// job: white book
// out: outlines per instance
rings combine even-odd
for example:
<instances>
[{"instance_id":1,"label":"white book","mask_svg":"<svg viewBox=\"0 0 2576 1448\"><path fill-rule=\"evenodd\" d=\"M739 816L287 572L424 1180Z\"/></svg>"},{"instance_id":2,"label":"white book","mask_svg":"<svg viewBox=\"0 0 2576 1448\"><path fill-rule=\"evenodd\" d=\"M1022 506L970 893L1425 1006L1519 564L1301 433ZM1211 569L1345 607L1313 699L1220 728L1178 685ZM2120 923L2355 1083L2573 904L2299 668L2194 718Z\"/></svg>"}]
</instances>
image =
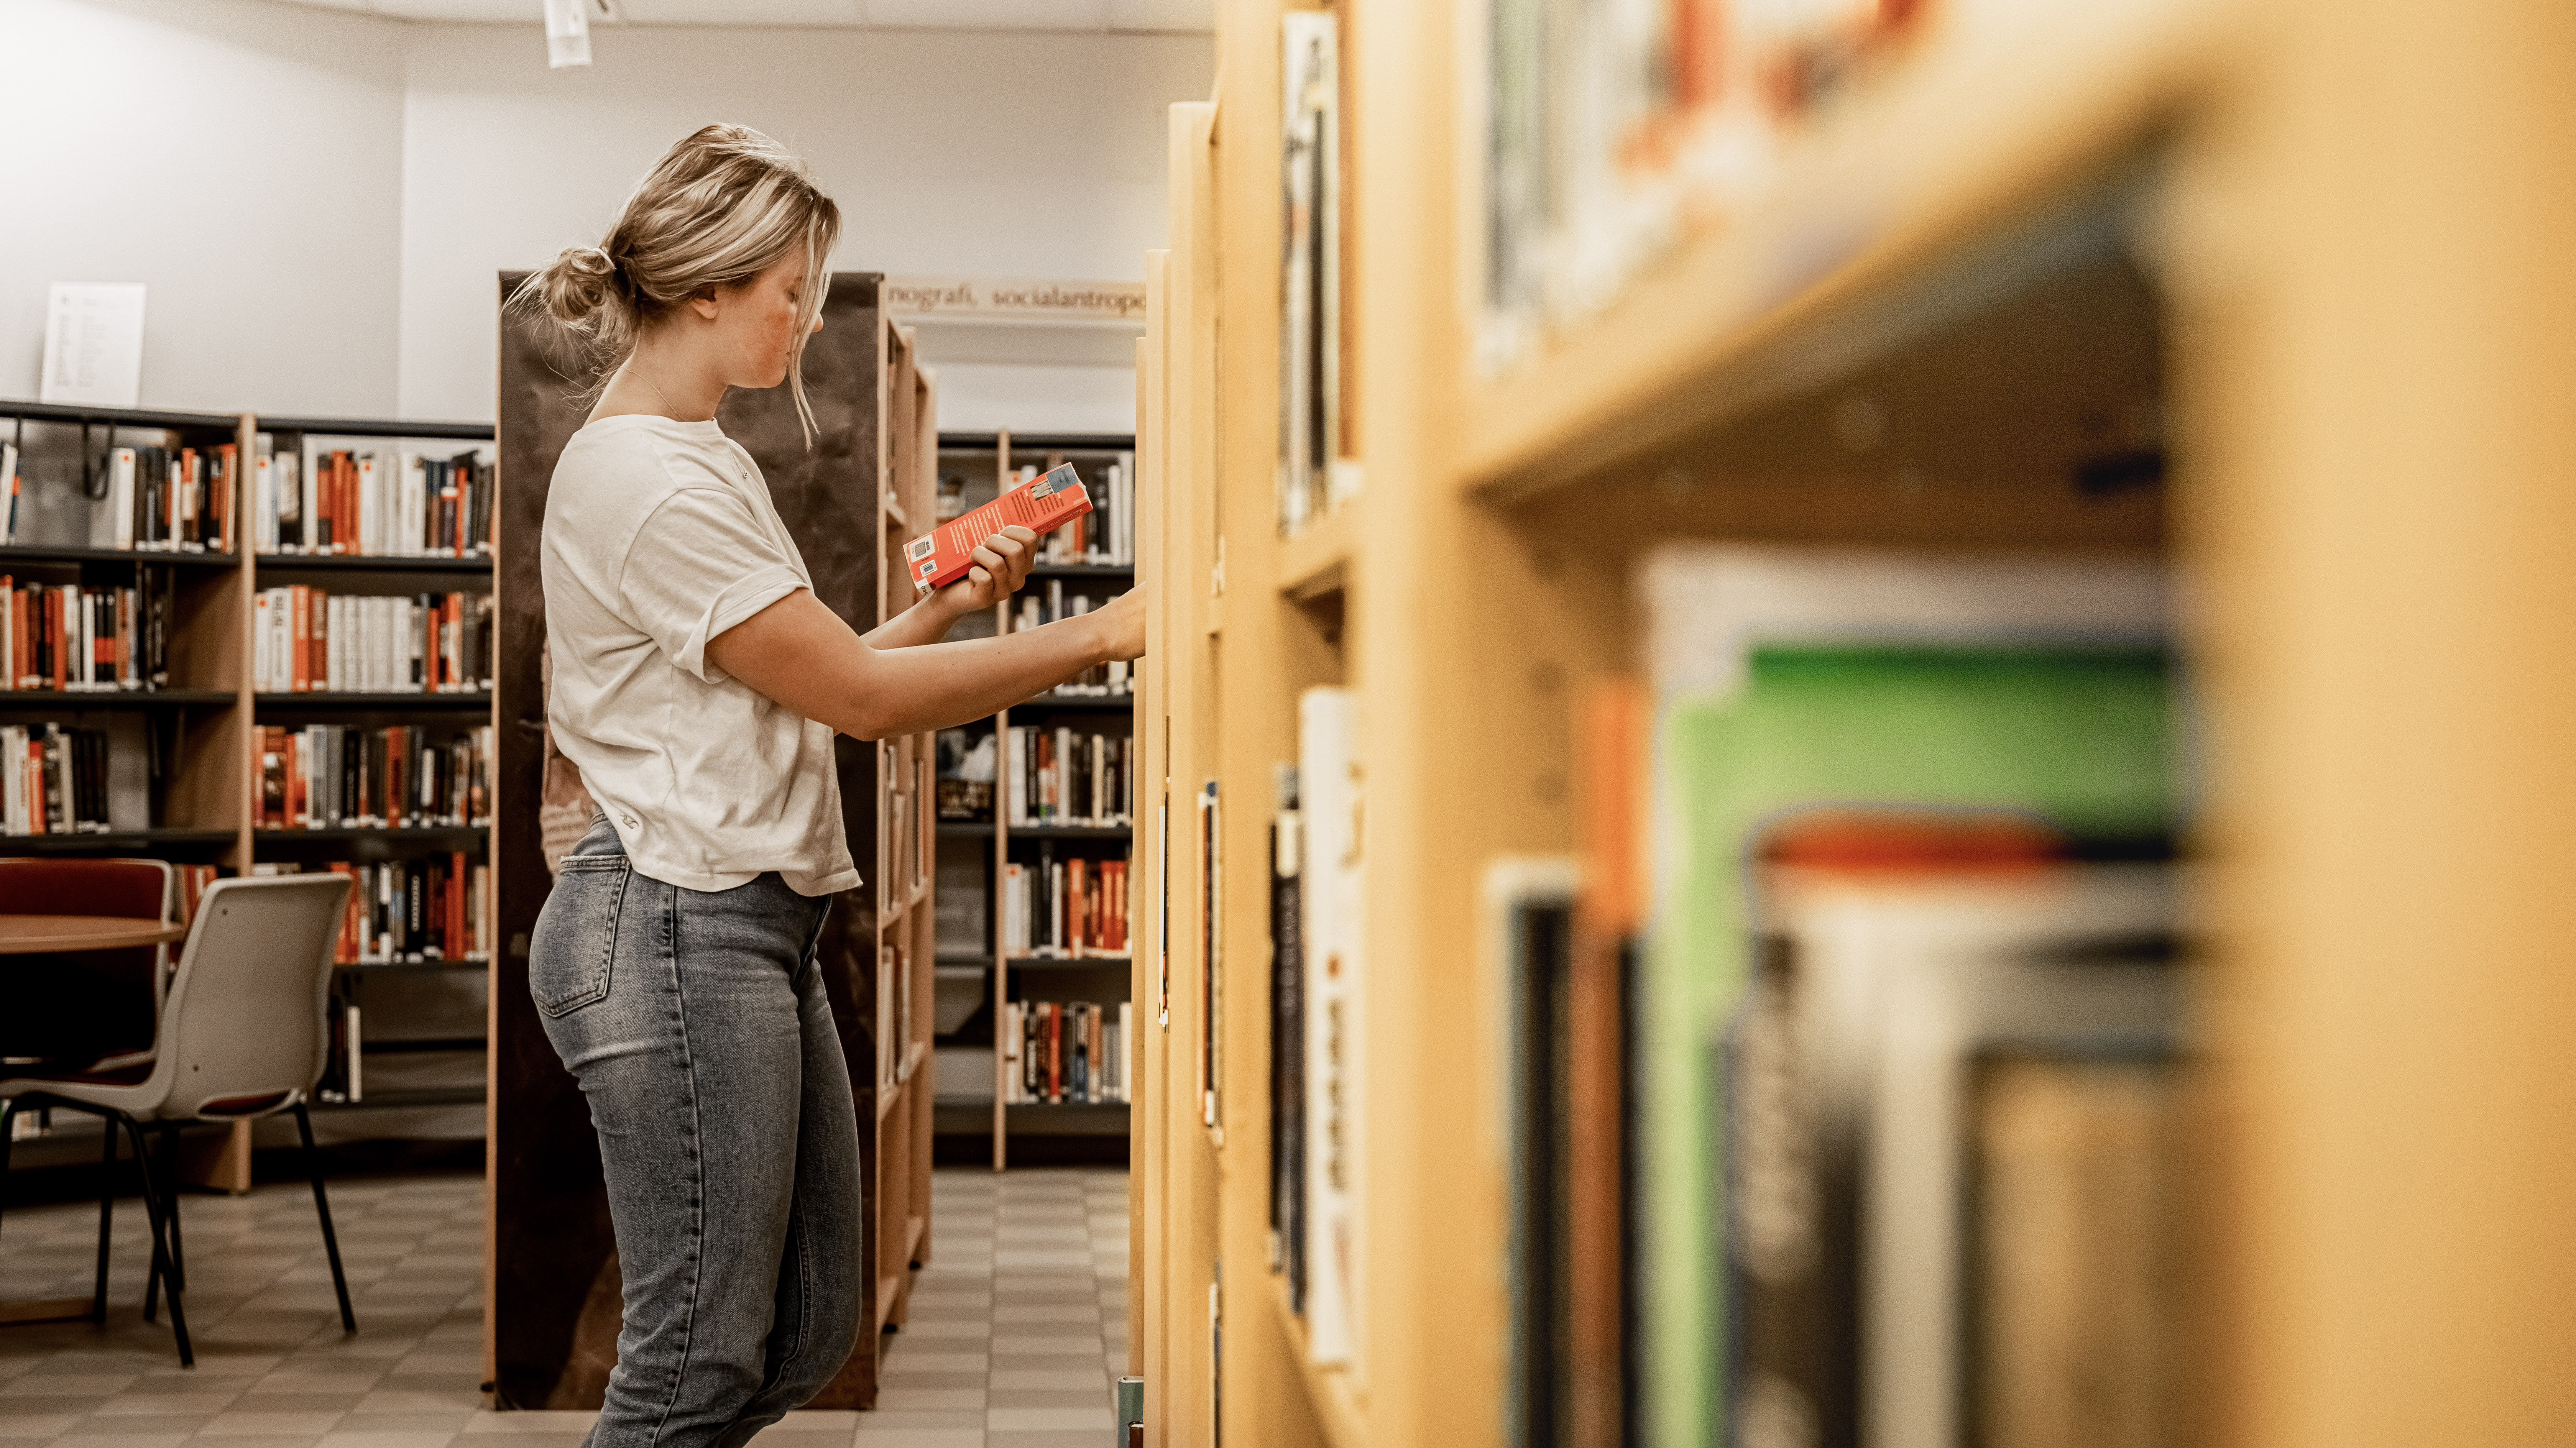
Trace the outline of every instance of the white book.
<instances>
[{"instance_id":1,"label":"white book","mask_svg":"<svg viewBox=\"0 0 2576 1448\"><path fill-rule=\"evenodd\" d=\"M25 775L23 764L26 754L26 729L22 726L0 726L0 829L11 835L29 834L25 805Z\"/></svg>"},{"instance_id":2,"label":"white book","mask_svg":"<svg viewBox=\"0 0 2576 1448\"><path fill-rule=\"evenodd\" d=\"M263 456L256 459L253 470L253 546L255 551L274 552L278 539L277 498L276 489L278 471L275 457Z\"/></svg>"},{"instance_id":3,"label":"white book","mask_svg":"<svg viewBox=\"0 0 2576 1448\"><path fill-rule=\"evenodd\" d=\"M1363 792L1357 746L1362 737L1357 696L1345 688L1315 687L1300 694L1299 776L1303 799L1302 929L1309 963L1305 971L1306 1007L1308 1326L1311 1358L1320 1365L1357 1366L1365 1259L1362 1235L1364 1180L1364 958Z\"/></svg>"},{"instance_id":4,"label":"white book","mask_svg":"<svg viewBox=\"0 0 2576 1448\"><path fill-rule=\"evenodd\" d=\"M348 595L334 594L327 597L324 612L325 643L322 687L333 693L347 690L346 651L348 632L346 626Z\"/></svg>"},{"instance_id":5,"label":"white book","mask_svg":"<svg viewBox=\"0 0 2576 1448\"><path fill-rule=\"evenodd\" d=\"M269 619L272 643L270 656L272 664L271 689L283 693L293 691L293 599L291 587L279 587L267 591L271 600Z\"/></svg>"},{"instance_id":6,"label":"white book","mask_svg":"<svg viewBox=\"0 0 2576 1448\"><path fill-rule=\"evenodd\" d=\"M353 1002L345 1006L345 1038L347 1070L348 1100L354 1103L363 1099L362 1065L363 1051L361 1007Z\"/></svg>"},{"instance_id":7,"label":"white book","mask_svg":"<svg viewBox=\"0 0 2576 1448\"><path fill-rule=\"evenodd\" d=\"M130 551L136 544L134 528L137 455L134 448L121 447L111 450L108 506L111 514L112 546Z\"/></svg>"},{"instance_id":8,"label":"white book","mask_svg":"<svg viewBox=\"0 0 2576 1448\"><path fill-rule=\"evenodd\" d=\"M354 531L357 546L349 551L371 554L387 552L385 545L388 518L387 483L377 455L370 452L359 455L356 461L358 473L358 517Z\"/></svg>"},{"instance_id":9,"label":"white book","mask_svg":"<svg viewBox=\"0 0 2576 1448\"><path fill-rule=\"evenodd\" d=\"M397 656L398 689L407 692L426 692L428 679L426 644L424 636L425 612L415 600L399 599L397 608L404 636Z\"/></svg>"},{"instance_id":10,"label":"white book","mask_svg":"<svg viewBox=\"0 0 2576 1448\"><path fill-rule=\"evenodd\" d=\"M309 454L288 459L295 472L283 481L282 496L291 496L294 500L281 514L281 530L291 514L294 525L292 543L280 545L290 552L310 551L312 530L318 514L318 470Z\"/></svg>"},{"instance_id":11,"label":"white book","mask_svg":"<svg viewBox=\"0 0 2576 1448\"><path fill-rule=\"evenodd\" d=\"M18 493L18 446L14 443L0 442L0 544L15 544Z\"/></svg>"}]
</instances>

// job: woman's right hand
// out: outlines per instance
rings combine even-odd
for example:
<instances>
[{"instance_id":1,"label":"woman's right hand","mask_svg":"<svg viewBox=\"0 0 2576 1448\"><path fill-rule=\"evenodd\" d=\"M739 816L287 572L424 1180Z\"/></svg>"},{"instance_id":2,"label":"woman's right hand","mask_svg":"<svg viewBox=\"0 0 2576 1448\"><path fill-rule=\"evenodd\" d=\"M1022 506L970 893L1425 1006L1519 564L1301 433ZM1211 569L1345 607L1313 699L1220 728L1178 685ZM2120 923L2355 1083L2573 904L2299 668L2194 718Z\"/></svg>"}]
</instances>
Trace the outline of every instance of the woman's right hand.
<instances>
[{"instance_id":1,"label":"woman's right hand","mask_svg":"<svg viewBox=\"0 0 2576 1448\"><path fill-rule=\"evenodd\" d=\"M1140 590L1130 589L1083 617L1093 621L1100 632L1100 656L1103 661L1131 661L1146 653L1144 598Z\"/></svg>"}]
</instances>

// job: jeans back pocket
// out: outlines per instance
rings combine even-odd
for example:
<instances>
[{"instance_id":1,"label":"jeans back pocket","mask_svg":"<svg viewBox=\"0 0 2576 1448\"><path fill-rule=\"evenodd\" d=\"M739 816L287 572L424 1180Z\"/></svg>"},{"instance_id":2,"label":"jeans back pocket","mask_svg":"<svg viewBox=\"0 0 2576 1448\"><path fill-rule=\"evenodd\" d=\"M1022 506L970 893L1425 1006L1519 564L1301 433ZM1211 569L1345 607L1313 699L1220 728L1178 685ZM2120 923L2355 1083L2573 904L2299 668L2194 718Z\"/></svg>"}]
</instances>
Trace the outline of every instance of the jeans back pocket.
<instances>
[{"instance_id":1,"label":"jeans back pocket","mask_svg":"<svg viewBox=\"0 0 2576 1448\"><path fill-rule=\"evenodd\" d=\"M605 998L609 991L623 896L633 871L624 855L575 855L566 857L532 933L529 974L531 994L540 1011L550 1017L561 1016Z\"/></svg>"}]
</instances>

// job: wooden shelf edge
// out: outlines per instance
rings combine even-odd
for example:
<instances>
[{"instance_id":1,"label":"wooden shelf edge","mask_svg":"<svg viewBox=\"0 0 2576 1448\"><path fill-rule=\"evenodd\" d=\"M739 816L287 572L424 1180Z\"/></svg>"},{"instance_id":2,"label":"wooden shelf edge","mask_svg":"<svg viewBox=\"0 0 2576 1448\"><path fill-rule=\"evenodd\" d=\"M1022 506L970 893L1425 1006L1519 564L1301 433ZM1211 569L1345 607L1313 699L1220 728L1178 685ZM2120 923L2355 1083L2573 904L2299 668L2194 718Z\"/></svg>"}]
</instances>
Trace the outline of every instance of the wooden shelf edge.
<instances>
[{"instance_id":1,"label":"wooden shelf edge","mask_svg":"<svg viewBox=\"0 0 2576 1448\"><path fill-rule=\"evenodd\" d=\"M1344 589L1363 529L1364 498L1353 498L1297 535L1282 542L1279 549L1279 592L1301 605Z\"/></svg>"},{"instance_id":2,"label":"wooden shelf edge","mask_svg":"<svg viewBox=\"0 0 2576 1448\"><path fill-rule=\"evenodd\" d=\"M1368 1448L1369 1437L1357 1396L1348 1375L1340 1369L1318 1367L1311 1362L1308 1333L1303 1319L1292 1309L1285 1274L1267 1273L1267 1292L1290 1352L1290 1364L1305 1387L1309 1401L1333 1448Z\"/></svg>"},{"instance_id":3,"label":"wooden shelf edge","mask_svg":"<svg viewBox=\"0 0 2576 1448\"><path fill-rule=\"evenodd\" d=\"M2158 118L2207 73L2235 29L2225 6L2201 0L2122 0L2056 16L2000 49L1989 38L1926 36L1927 51L1797 152L1773 193L1724 231L1687 242L1638 273L1619 300L1597 317L1536 345L1535 355L1492 380L1465 380L1456 483L1515 494L1559 484L1647 452L1765 402L1829 382L1897 338L1868 336L1921 323L1890 298L2149 138Z\"/></svg>"},{"instance_id":4,"label":"wooden shelf edge","mask_svg":"<svg viewBox=\"0 0 2576 1448\"><path fill-rule=\"evenodd\" d=\"M890 1321L894 1306L903 1286L906 1274L899 1272L891 1275L881 1275L877 1285L875 1322L880 1329Z\"/></svg>"}]
</instances>

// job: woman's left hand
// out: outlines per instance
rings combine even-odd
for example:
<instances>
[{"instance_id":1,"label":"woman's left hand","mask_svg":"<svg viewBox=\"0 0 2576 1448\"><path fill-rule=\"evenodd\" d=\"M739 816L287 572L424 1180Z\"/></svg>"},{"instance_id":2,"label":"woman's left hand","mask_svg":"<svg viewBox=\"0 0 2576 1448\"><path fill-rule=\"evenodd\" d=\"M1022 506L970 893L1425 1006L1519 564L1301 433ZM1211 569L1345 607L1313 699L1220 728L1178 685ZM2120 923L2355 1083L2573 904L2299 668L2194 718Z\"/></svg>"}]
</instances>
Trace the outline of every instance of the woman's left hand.
<instances>
[{"instance_id":1,"label":"woman's left hand","mask_svg":"<svg viewBox=\"0 0 2576 1448\"><path fill-rule=\"evenodd\" d=\"M972 565L967 576L939 591L941 601L959 615L998 604L1020 589L1035 558L1036 533L1023 525L1008 525L984 541L970 556Z\"/></svg>"}]
</instances>

